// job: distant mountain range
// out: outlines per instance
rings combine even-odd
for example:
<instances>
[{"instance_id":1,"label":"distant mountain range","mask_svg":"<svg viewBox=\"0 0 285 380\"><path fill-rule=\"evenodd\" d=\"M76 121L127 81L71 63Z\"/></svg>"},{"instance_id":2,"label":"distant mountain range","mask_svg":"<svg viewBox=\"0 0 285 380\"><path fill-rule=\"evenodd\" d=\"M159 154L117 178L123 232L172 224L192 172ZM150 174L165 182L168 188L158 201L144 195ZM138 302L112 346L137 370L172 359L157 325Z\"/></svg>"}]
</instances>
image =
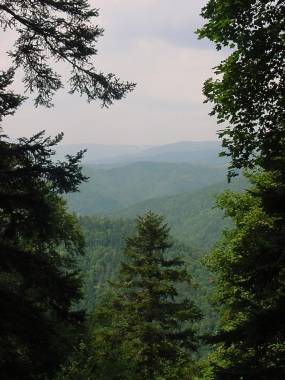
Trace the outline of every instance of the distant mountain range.
<instances>
[{"instance_id":1,"label":"distant mountain range","mask_svg":"<svg viewBox=\"0 0 285 380\"><path fill-rule=\"evenodd\" d=\"M134 219L149 210L163 215L170 228L171 240L173 244L171 251L173 255L183 257L195 283L200 285L191 295L206 316L199 327L202 335L216 331L216 315L207 301L212 290L212 276L202 264L202 259L214 246L221 236L223 231L231 226L231 218L225 218L222 210L215 207L216 196L226 189L241 190L247 188L247 180L242 176L236 178L229 184L227 180L226 160L217 156L221 149L217 142L182 142L162 146L148 147L122 146L118 147L89 145L89 150L83 166L84 173L90 177L88 182L81 185L80 192L67 195L67 201L70 209L80 215L79 219L86 242L86 253L80 260L79 264L84 276L84 291L85 297L80 306L92 311L108 289L109 281L116 279L116 274L121 261L125 238L133 233L135 224ZM75 145L72 150L67 146L58 153L58 157L67 153L75 153L84 146ZM185 294L189 295L189 290L185 290Z\"/></svg>"},{"instance_id":2,"label":"distant mountain range","mask_svg":"<svg viewBox=\"0 0 285 380\"><path fill-rule=\"evenodd\" d=\"M72 209L78 213L84 215L91 215L97 213L111 213L125 208L149 199L174 195L184 193L190 193L215 183L225 181L225 169L222 167L211 167L181 163L136 162L121 166L110 168L103 168L99 169L98 166L88 165L84 166L84 171L90 178L88 182L81 185L80 192L68 196L69 204Z\"/></svg>"},{"instance_id":3,"label":"distant mountain range","mask_svg":"<svg viewBox=\"0 0 285 380\"><path fill-rule=\"evenodd\" d=\"M111 162L112 160L116 161L118 157L126 155L130 155L137 154L149 148L149 146L122 145L113 145L91 144L76 144L66 145L62 144L57 147L56 154L56 159L61 160L68 154L74 155L81 150L87 150L84 157L83 162L86 163L98 163Z\"/></svg>"},{"instance_id":4,"label":"distant mountain range","mask_svg":"<svg viewBox=\"0 0 285 380\"><path fill-rule=\"evenodd\" d=\"M227 161L218 157L221 150L219 143L214 141L203 141L199 142L180 142L171 144L155 146L143 146L121 145L100 145L94 144L62 145L57 148L57 159L63 159L66 154L75 154L78 150L87 149L83 162L91 164L109 164L120 165L128 163L141 161L162 162L184 162L194 164L200 164L204 165L211 161L212 165L224 165Z\"/></svg>"},{"instance_id":5,"label":"distant mountain range","mask_svg":"<svg viewBox=\"0 0 285 380\"><path fill-rule=\"evenodd\" d=\"M203 250L208 250L219 238L223 229L229 225L229 220L223 218L223 211L214 208L216 195L228 188L240 190L247 186L246 180L241 176L228 185L226 175L226 160L217 156L221 149L217 142L181 142L173 144L152 147L88 145L89 151L83 167L85 174L89 177L89 181L81 185L80 192L68 195L67 200L71 210L83 216L104 215L110 218L121 218L132 219L148 210L152 210L165 216L176 239ZM84 147L79 145L73 145L73 150L67 146L58 153L58 157L66 152L73 153Z\"/></svg>"},{"instance_id":6,"label":"distant mountain range","mask_svg":"<svg viewBox=\"0 0 285 380\"><path fill-rule=\"evenodd\" d=\"M149 210L164 215L171 229L171 233L177 239L200 249L205 250L211 248L221 235L221 231L230 225L230 218L224 218L223 211L215 207L216 196L227 189L241 191L247 187L247 180L243 177L232 180L230 184L225 181L211 185L195 191L166 197L160 197L146 200L113 214L117 217L121 217L133 219Z\"/></svg>"}]
</instances>

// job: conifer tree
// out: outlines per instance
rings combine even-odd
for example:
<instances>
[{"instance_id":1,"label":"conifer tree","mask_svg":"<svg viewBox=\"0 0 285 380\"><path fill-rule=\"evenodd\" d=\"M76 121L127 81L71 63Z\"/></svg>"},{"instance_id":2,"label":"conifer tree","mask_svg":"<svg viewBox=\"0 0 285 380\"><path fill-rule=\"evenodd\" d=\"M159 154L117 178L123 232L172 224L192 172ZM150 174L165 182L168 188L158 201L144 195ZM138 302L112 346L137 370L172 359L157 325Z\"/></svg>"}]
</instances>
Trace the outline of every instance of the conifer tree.
<instances>
[{"instance_id":1,"label":"conifer tree","mask_svg":"<svg viewBox=\"0 0 285 380\"><path fill-rule=\"evenodd\" d=\"M0 129L0 304L0 332L0 379L13 380L24 379L30 380L51 379L71 350L74 332L80 324L81 315L71 311L71 306L80 298L80 282L74 267L74 257L83 251L83 241L75 218L67 212L61 194L77 190L80 183L86 179L81 172L80 162L83 152L67 157L65 162L53 162L54 147L62 138L62 133L54 139L45 137L43 131L30 138L24 138L12 143ZM7 116L13 114L25 99L11 90L16 69L21 68L26 92L35 93L35 105L51 106L54 93L65 85L58 68L58 62L64 62L70 69L69 90L86 96L88 101L97 100L107 107L133 89L134 84L121 82L114 74L104 74L94 66L94 58L97 53L96 44L104 30L94 23L99 11L92 8L87 0L2 0L0 4L0 27L3 34L11 30L15 40L14 46L8 54L11 59L11 67L6 71L0 71L0 122Z\"/></svg>"},{"instance_id":2,"label":"conifer tree","mask_svg":"<svg viewBox=\"0 0 285 380\"><path fill-rule=\"evenodd\" d=\"M190 277L183 265L183 260L178 257L167 257L171 244L169 240L169 228L163 221L163 217L149 212L137 219L135 235L127 239L124 254L125 259L122 264L118 281L113 286L115 290L115 297L113 303L114 310L117 314L117 326L124 340L128 344L129 356L135 364L136 379L141 380L168 379L191 378L191 356L197 346L197 339L193 323L199 319L200 314L193 302L188 299L179 299L177 288L179 283L190 282Z\"/></svg>"},{"instance_id":3,"label":"conifer tree","mask_svg":"<svg viewBox=\"0 0 285 380\"><path fill-rule=\"evenodd\" d=\"M122 82L112 73L105 74L95 67L94 59L97 54L97 41L103 34L103 29L94 22L98 16L98 9L92 8L88 0L3 0L0 4L0 27L3 33L12 30L15 37L15 43L9 54L12 61L11 68L13 72L19 68L23 70L25 87L28 92L36 94L35 101L36 105L52 106L52 99L55 93L64 86L64 81L56 63L61 62L65 63L70 72L69 79L70 93L76 92L87 97L88 101L99 100L103 106L109 106L116 100L120 99L133 89L134 85L128 82Z\"/></svg>"},{"instance_id":4,"label":"conifer tree","mask_svg":"<svg viewBox=\"0 0 285 380\"><path fill-rule=\"evenodd\" d=\"M0 135L0 304L0 379L19 380L52 379L59 367L65 360L71 349L81 324L82 317L81 313L73 312L71 306L79 300L81 282L74 264L76 256L83 252L83 239L74 216L68 213L60 194L76 190L85 177L81 173L80 162L83 152L79 152L76 156L69 156L66 162L56 162L52 161L53 147L61 140L62 134L53 139L44 137L42 132L29 139L22 138L17 142L9 142L3 134Z\"/></svg>"}]
</instances>

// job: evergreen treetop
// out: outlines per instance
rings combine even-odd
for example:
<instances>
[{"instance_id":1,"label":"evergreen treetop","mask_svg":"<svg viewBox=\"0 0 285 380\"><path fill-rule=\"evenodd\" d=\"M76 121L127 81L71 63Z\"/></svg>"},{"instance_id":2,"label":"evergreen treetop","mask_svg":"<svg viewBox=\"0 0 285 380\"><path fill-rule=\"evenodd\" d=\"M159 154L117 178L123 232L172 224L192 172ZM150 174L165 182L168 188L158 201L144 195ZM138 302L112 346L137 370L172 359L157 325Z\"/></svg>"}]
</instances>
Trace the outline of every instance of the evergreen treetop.
<instances>
[{"instance_id":1,"label":"evergreen treetop","mask_svg":"<svg viewBox=\"0 0 285 380\"><path fill-rule=\"evenodd\" d=\"M148 380L157 379L161 376L167 378L166 372L179 361L189 364L191 360L191 354L197 347L197 337L192 324L200 318L200 313L192 301L188 299L179 299L177 285L184 282L190 283L191 279L188 273L183 267L184 263L180 257L167 257L167 252L171 245L169 238L169 228L164 222L162 217L151 212L148 212L137 220L135 235L127 239L124 254L125 258L122 264L118 281L113 286L115 290L114 307L118 314L118 325L131 347L132 358L136 364L137 378Z\"/></svg>"}]
</instances>

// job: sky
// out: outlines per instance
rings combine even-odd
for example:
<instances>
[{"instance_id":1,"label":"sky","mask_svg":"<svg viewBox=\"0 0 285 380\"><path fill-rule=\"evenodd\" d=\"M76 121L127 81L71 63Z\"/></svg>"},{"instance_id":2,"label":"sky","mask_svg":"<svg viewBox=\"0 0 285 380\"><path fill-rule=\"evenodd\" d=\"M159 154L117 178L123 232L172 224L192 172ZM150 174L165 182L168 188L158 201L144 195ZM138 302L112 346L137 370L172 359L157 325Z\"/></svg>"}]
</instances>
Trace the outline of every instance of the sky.
<instances>
[{"instance_id":1,"label":"sky","mask_svg":"<svg viewBox=\"0 0 285 380\"><path fill-rule=\"evenodd\" d=\"M31 135L41 130L46 130L51 136L63 130L65 136L64 143L69 144L80 143L144 145L155 145L186 141L216 140L217 127L215 118L207 116L211 107L203 102L202 85L205 80L213 74L212 68L218 64L223 57L222 53L216 51L214 45L205 40L198 40L194 32L203 23L203 19L199 16L201 8L207 0L111 0L91 0L92 5L100 9L100 15L96 22L106 30L98 45L98 55L94 63L99 71L116 73L121 79L137 83L136 89L124 99L117 102L108 109L101 107L99 103L88 104L84 98L68 94L68 89L59 92L54 99L55 106L49 110L42 107L35 109L31 100L25 102L13 117L6 118L2 125L3 129L12 138ZM9 45L12 35L2 33L0 42L3 48ZM5 55L1 54L1 68L6 65Z\"/></svg>"}]
</instances>

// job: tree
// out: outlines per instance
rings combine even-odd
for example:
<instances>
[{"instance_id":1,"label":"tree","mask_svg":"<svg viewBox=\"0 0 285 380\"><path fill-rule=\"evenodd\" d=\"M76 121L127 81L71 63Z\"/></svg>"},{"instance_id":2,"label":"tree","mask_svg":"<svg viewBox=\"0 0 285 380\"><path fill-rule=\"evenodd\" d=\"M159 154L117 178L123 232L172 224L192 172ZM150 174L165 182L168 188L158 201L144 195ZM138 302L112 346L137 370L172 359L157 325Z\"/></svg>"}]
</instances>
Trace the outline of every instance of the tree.
<instances>
[{"instance_id":1,"label":"tree","mask_svg":"<svg viewBox=\"0 0 285 380\"><path fill-rule=\"evenodd\" d=\"M197 338L193 325L200 317L199 311L190 299L179 299L177 287L179 283L190 282L190 276L183 267L183 259L176 257L166 257L171 244L169 240L169 230L162 217L149 212L137 219L135 235L127 239L124 253L124 257L117 282L113 284L115 294L112 304L113 325L116 336L123 338L122 343L135 368L134 378L139 380L191 378L189 366L192 370L191 355L197 346Z\"/></svg>"},{"instance_id":2,"label":"tree","mask_svg":"<svg viewBox=\"0 0 285 380\"><path fill-rule=\"evenodd\" d=\"M0 129L0 278L1 306L0 327L1 331L0 366L0 377L8 380L25 379L51 379L70 352L75 334L81 324L81 313L72 312L72 306L80 297L80 280L73 267L75 256L83 251L83 240L75 218L67 212L61 194L77 190L80 183L86 179L81 173L80 162L83 152L68 157L66 162L53 162L54 147L62 138L62 133L52 140L41 132L29 139L21 138L18 143L11 143ZM112 74L104 74L95 70L93 59L97 52L95 44L104 31L92 23L99 11L90 7L86 0L2 0L0 6L0 24L4 32L11 29L19 35L9 55L13 64L6 72L0 71L0 123L7 115L12 115L25 99L10 90L16 69L23 68L25 89L36 94L35 105L52 106L53 94L63 86L62 78L55 69L55 63L62 61L69 65L71 72L69 80L71 93L77 92L81 95L86 95L89 101L99 99L103 106L108 106L115 100L120 99L135 86L131 83L122 83Z\"/></svg>"},{"instance_id":3,"label":"tree","mask_svg":"<svg viewBox=\"0 0 285 380\"><path fill-rule=\"evenodd\" d=\"M285 5L283 0L255 0L251 1L243 0L210 0L202 10L202 16L207 20L205 24L198 32L200 38L206 37L215 43L218 50L225 46L232 49L230 55L217 66L215 73L220 77L207 80L204 85L204 93L209 101L214 104L211 114L217 116L219 123L229 123L218 132L226 154L231 157L230 175L234 175L237 169L253 166L257 163L265 168L275 167L278 162L277 158L284 153L284 138L285 132L284 125L284 21ZM282 161L279 166L283 165Z\"/></svg>"},{"instance_id":4,"label":"tree","mask_svg":"<svg viewBox=\"0 0 285 380\"><path fill-rule=\"evenodd\" d=\"M214 300L220 312L219 332L211 339L217 346L210 358L210 372L209 379L254 380L283 379L285 375L285 330L284 326L285 304L285 283L284 278L285 256L285 230L284 219L277 215L270 214L263 209L263 195L264 191L268 192L275 187L274 177L269 172L262 172L252 177L253 186L250 190L243 193L226 192L219 197L218 205L225 209L226 215L231 217L236 225L233 229L225 232L225 236L208 259L208 264L215 275L216 288Z\"/></svg>"},{"instance_id":5,"label":"tree","mask_svg":"<svg viewBox=\"0 0 285 380\"><path fill-rule=\"evenodd\" d=\"M27 91L36 92L35 105L51 106L53 94L63 86L61 75L55 70L53 62L64 62L68 64L71 70L69 81L71 93L77 92L81 95L86 95L89 102L98 99L104 106L108 106L115 100L120 99L127 93L133 89L134 85L128 82L122 83L112 74L105 75L95 69L93 58L97 55L96 43L103 33L103 29L92 23L98 15L98 10L90 7L87 0L2 0L0 6L0 24L3 31L14 30L18 35L14 45L14 49L9 53L12 63L10 74L21 66L24 73L24 83Z\"/></svg>"},{"instance_id":6,"label":"tree","mask_svg":"<svg viewBox=\"0 0 285 380\"><path fill-rule=\"evenodd\" d=\"M66 211L65 203L59 194L75 190L85 177L81 174L79 162L84 152L80 152L75 156L69 156L65 163L52 161L53 147L61 140L62 134L53 139L45 138L42 132L29 139L21 138L18 143L8 142L2 133L0 137L0 297L1 308L0 323L0 377L7 380L26 379L51 379L70 351L76 336L75 331L79 332L82 318L81 313L73 311L71 307L80 298L80 279L74 266L76 256L83 252L83 240L75 218Z\"/></svg>"},{"instance_id":7,"label":"tree","mask_svg":"<svg viewBox=\"0 0 285 380\"><path fill-rule=\"evenodd\" d=\"M209 379L280 379L284 377L285 345L285 336L283 322L285 314L284 291L284 255L285 205L284 102L284 2L276 0L232 1L210 0L202 11L202 15L208 22L197 32L201 38L207 37L215 43L218 50L226 46L234 50L215 70L221 78L205 81L204 90L207 100L214 103L212 114L217 116L219 123L230 123L218 133L226 152L231 158L229 177L237 174L237 169L258 167L262 169L258 175L252 177L252 187L242 195L226 193L220 197L219 204L234 221L236 227L231 231L226 232L225 237L209 258L209 264L216 277L216 301L220 306L220 330L212 340L218 344L211 358Z\"/></svg>"}]
</instances>

